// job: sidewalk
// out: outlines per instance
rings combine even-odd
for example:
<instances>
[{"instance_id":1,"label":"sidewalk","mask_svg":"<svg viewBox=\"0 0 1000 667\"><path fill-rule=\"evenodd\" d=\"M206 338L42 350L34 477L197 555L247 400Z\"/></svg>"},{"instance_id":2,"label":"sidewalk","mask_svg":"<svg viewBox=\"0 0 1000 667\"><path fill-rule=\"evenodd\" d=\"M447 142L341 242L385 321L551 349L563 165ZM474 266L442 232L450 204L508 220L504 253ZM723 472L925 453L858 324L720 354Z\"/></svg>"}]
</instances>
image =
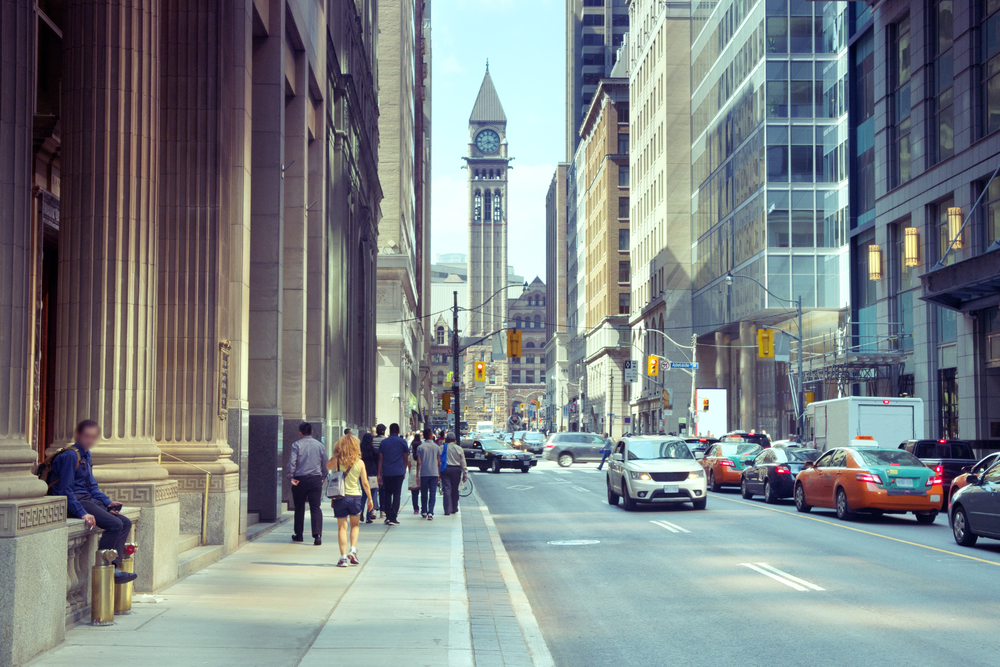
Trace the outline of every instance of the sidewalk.
<instances>
[{"instance_id":1,"label":"sidewalk","mask_svg":"<svg viewBox=\"0 0 1000 667\"><path fill-rule=\"evenodd\" d=\"M486 533L488 517L470 497L457 517L436 516L432 523L413 516L408 507L399 514L402 525L390 528L379 522L362 526L359 542L360 567L337 568L336 521L326 507L323 546L290 542L291 524L287 524L216 563L159 592L161 603L135 603L132 615L116 617L116 625L102 628L81 624L68 631L63 644L28 663L33 667L77 667L95 664L211 665L221 667L324 666L341 663L371 666L441 666L532 665L529 655L545 657L534 665L552 664L543 642L530 631L536 627L514 577L514 605L503 591L503 581L514 575L508 563L503 577L496 572L497 555L487 545L501 542ZM471 617L465 568L470 567L474 611ZM529 629L527 641L517 633L518 624ZM484 577L490 589L484 598ZM522 601L519 616L512 610Z\"/></svg>"}]
</instances>

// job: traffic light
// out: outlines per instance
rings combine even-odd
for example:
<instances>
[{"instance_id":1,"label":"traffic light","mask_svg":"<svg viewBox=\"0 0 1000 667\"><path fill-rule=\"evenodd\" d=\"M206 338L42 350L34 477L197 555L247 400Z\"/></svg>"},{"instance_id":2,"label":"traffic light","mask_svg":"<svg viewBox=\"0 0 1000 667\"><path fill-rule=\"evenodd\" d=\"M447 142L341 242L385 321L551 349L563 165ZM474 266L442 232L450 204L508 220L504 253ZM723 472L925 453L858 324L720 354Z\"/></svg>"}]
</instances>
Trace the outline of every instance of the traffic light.
<instances>
[{"instance_id":1,"label":"traffic light","mask_svg":"<svg viewBox=\"0 0 1000 667\"><path fill-rule=\"evenodd\" d=\"M442 396L442 409L447 413L451 413L451 393L443 393Z\"/></svg>"},{"instance_id":2,"label":"traffic light","mask_svg":"<svg viewBox=\"0 0 1000 667\"><path fill-rule=\"evenodd\" d=\"M520 403L519 406L520 406L520 410L523 411L525 407L525 405L524 403Z\"/></svg>"},{"instance_id":3,"label":"traffic light","mask_svg":"<svg viewBox=\"0 0 1000 667\"><path fill-rule=\"evenodd\" d=\"M702 402L702 410L706 412L709 410L709 400L708 398L704 398Z\"/></svg>"},{"instance_id":4,"label":"traffic light","mask_svg":"<svg viewBox=\"0 0 1000 667\"><path fill-rule=\"evenodd\" d=\"M647 375L650 377L654 377L659 375L659 358L651 354L648 358L647 371Z\"/></svg>"},{"instance_id":5,"label":"traffic light","mask_svg":"<svg viewBox=\"0 0 1000 667\"><path fill-rule=\"evenodd\" d=\"M485 362L481 361L477 361L475 364L475 381L485 381Z\"/></svg>"},{"instance_id":6,"label":"traffic light","mask_svg":"<svg viewBox=\"0 0 1000 667\"><path fill-rule=\"evenodd\" d=\"M773 345L774 339L774 329L758 329L758 356L762 358L774 357L774 349Z\"/></svg>"},{"instance_id":7,"label":"traffic light","mask_svg":"<svg viewBox=\"0 0 1000 667\"><path fill-rule=\"evenodd\" d=\"M515 329L511 329L507 331L507 358L520 358L521 356L522 331Z\"/></svg>"}]
</instances>

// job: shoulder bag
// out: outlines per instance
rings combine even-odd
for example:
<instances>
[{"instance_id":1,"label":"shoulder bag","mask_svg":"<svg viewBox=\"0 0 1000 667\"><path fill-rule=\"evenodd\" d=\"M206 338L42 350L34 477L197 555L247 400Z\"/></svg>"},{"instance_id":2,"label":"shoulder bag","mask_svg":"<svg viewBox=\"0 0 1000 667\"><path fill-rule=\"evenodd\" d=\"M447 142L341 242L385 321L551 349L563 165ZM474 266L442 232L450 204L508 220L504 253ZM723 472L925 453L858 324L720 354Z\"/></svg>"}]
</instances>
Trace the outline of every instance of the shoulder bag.
<instances>
[{"instance_id":1,"label":"shoulder bag","mask_svg":"<svg viewBox=\"0 0 1000 667\"><path fill-rule=\"evenodd\" d=\"M326 498L336 500L344 498L346 494L346 489L345 472L340 470L340 463L338 458L336 469L329 471L327 479Z\"/></svg>"}]
</instances>

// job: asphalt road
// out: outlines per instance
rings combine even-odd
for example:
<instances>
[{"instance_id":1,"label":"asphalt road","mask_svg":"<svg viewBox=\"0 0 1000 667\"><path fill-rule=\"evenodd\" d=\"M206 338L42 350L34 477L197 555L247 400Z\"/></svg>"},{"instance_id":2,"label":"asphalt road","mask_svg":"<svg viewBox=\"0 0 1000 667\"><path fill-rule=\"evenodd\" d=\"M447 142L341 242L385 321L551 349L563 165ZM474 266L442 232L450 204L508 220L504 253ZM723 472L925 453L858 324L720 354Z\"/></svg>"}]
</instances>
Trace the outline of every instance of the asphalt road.
<instances>
[{"instance_id":1,"label":"asphalt road","mask_svg":"<svg viewBox=\"0 0 1000 667\"><path fill-rule=\"evenodd\" d=\"M768 665L995 665L1000 644L1000 542L984 539L974 550L956 546L943 513L932 526L919 526L910 515L840 522L831 510L799 514L790 500L776 506L742 499L736 489L710 495L707 509L643 507L633 514L607 504L604 472L597 473L595 464L578 464L566 470L543 460L532 472L472 473L476 491L488 507L557 665ZM565 546L549 544L561 540L600 540L597 544Z\"/></svg>"}]
</instances>

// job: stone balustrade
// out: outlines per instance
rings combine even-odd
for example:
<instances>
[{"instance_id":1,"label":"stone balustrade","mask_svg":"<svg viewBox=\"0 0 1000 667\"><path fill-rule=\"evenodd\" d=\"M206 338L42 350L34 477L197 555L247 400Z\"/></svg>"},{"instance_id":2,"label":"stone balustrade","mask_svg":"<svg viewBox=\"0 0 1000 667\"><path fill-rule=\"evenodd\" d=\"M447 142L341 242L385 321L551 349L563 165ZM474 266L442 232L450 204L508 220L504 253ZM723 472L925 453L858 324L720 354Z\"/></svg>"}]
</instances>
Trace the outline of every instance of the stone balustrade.
<instances>
[{"instance_id":1,"label":"stone balustrade","mask_svg":"<svg viewBox=\"0 0 1000 667\"><path fill-rule=\"evenodd\" d=\"M67 586L66 597L66 625L70 626L79 621L89 619L91 594L91 570L95 563L99 540L103 531L99 529L89 530L82 519L69 518L67 521L68 531ZM141 509L135 507L127 507L121 512L132 521L134 534L140 520Z\"/></svg>"}]
</instances>

